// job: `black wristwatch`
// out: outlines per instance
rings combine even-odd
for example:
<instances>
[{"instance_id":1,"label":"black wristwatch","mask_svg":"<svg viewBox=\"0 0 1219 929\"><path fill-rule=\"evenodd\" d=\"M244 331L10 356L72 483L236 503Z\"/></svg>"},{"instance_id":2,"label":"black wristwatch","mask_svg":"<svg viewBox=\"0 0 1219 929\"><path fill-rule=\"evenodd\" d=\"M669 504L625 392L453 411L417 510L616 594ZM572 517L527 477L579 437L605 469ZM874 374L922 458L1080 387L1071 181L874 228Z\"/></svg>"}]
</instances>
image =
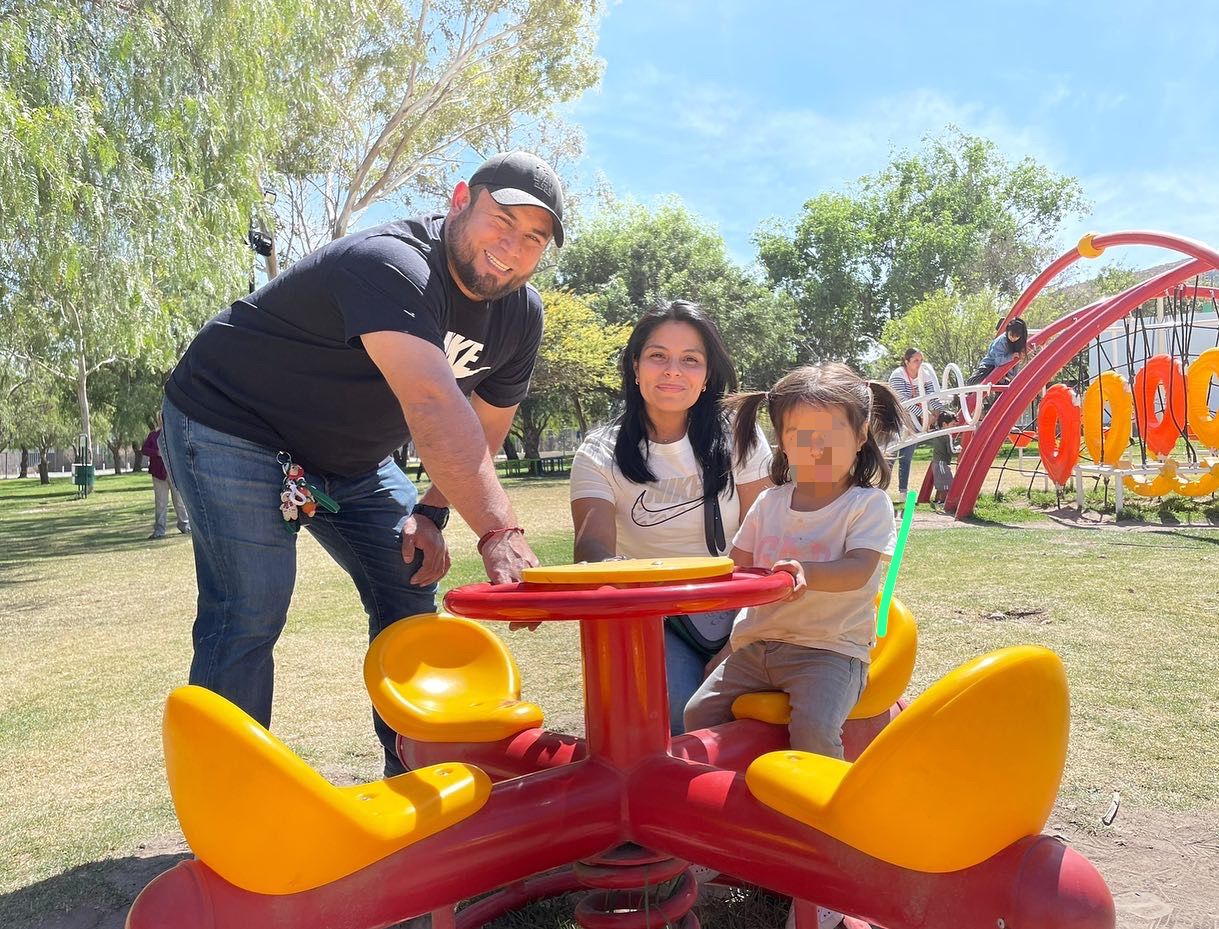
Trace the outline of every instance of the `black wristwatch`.
<instances>
[{"instance_id":1,"label":"black wristwatch","mask_svg":"<svg viewBox=\"0 0 1219 929\"><path fill-rule=\"evenodd\" d=\"M433 522L438 529L442 530L446 527L449 517L450 511L448 507L441 507L418 503L412 509L412 515L421 515Z\"/></svg>"}]
</instances>

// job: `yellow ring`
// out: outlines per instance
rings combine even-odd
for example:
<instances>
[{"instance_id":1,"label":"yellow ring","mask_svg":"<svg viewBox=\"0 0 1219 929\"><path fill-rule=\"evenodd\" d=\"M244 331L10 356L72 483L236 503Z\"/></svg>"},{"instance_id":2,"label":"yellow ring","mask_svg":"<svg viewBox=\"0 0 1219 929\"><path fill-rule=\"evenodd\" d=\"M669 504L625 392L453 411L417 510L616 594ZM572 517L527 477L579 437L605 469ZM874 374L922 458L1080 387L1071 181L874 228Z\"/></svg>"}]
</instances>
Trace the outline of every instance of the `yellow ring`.
<instances>
[{"instance_id":1,"label":"yellow ring","mask_svg":"<svg viewBox=\"0 0 1219 929\"><path fill-rule=\"evenodd\" d=\"M1212 472L1202 474L1191 481L1185 481L1179 478L1174 492L1185 496L1194 498L1208 496L1219 490L1219 474Z\"/></svg>"},{"instance_id":2,"label":"yellow ring","mask_svg":"<svg viewBox=\"0 0 1219 929\"><path fill-rule=\"evenodd\" d=\"M1186 388L1189 423L1201 442L1211 449L1219 449L1219 415L1209 409L1208 402L1209 386L1212 376L1219 378L1219 347L1204 350L1190 365L1186 374Z\"/></svg>"},{"instance_id":3,"label":"yellow ring","mask_svg":"<svg viewBox=\"0 0 1219 929\"><path fill-rule=\"evenodd\" d=\"M1164 461L1158 473L1154 476L1145 474L1135 475L1125 475L1124 484L1127 489L1143 497L1161 497L1175 491L1181 482L1177 475L1177 462L1170 458Z\"/></svg>"},{"instance_id":4,"label":"yellow ring","mask_svg":"<svg viewBox=\"0 0 1219 929\"><path fill-rule=\"evenodd\" d=\"M1106 371L1091 383L1085 393L1083 401L1083 428L1085 444L1094 463L1117 466L1128 447L1132 433L1133 399L1125 378L1113 371ZM1109 429L1103 429L1103 406L1106 401L1109 405L1111 415Z\"/></svg>"}]
</instances>

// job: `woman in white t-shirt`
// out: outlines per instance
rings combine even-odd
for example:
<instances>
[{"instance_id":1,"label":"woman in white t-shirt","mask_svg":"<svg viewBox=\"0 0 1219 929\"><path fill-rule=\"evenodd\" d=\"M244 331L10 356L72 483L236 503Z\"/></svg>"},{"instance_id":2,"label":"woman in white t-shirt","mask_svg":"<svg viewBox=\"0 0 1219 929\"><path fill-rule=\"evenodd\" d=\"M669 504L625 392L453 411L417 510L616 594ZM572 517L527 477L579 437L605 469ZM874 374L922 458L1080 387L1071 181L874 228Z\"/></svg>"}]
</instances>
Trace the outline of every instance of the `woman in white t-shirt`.
<instances>
[{"instance_id":1,"label":"woman in white t-shirt","mask_svg":"<svg viewBox=\"0 0 1219 929\"><path fill-rule=\"evenodd\" d=\"M600 561L615 557L639 558L723 554L751 504L768 485L770 449L759 429L743 455L733 454L730 426L720 405L726 392L736 387L736 376L718 328L704 310L689 301L675 301L645 314L635 327L621 356L623 412L611 426L591 432L577 451L572 465L570 491L577 561ZM707 661L731 630L731 612L665 619L666 671L673 733L680 732L685 703L703 681ZM720 521L715 522L716 506L705 509L704 474L709 476Z\"/></svg>"}]
</instances>

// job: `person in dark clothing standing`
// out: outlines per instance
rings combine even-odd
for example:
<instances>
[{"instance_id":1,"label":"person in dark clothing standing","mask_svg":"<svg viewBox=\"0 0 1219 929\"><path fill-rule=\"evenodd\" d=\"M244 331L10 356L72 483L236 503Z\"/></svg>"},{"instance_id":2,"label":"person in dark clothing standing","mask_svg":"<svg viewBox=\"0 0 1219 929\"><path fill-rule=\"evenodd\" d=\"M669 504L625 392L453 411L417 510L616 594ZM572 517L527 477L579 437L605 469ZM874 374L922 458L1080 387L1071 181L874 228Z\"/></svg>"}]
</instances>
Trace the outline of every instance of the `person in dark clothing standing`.
<instances>
[{"instance_id":1,"label":"person in dark clothing standing","mask_svg":"<svg viewBox=\"0 0 1219 929\"><path fill-rule=\"evenodd\" d=\"M296 569L295 526L303 525L353 579L368 615L370 639L397 619L434 610L436 583L450 567L444 530L451 501L474 532L487 575L492 582L512 582L537 561L497 476L489 450L500 448L533 372L542 333L543 310L539 293L527 284L550 241L563 245L562 187L550 166L533 154L515 152L494 156L454 189L447 211L379 225L330 242L205 324L174 370L165 388L163 445L166 464L192 515L199 598L190 681L222 694L264 725L270 725L274 666L272 651L286 620ZM423 500L391 456L410 436L433 483ZM404 770L395 752L395 734L373 713L388 776Z\"/></svg>"}]
</instances>

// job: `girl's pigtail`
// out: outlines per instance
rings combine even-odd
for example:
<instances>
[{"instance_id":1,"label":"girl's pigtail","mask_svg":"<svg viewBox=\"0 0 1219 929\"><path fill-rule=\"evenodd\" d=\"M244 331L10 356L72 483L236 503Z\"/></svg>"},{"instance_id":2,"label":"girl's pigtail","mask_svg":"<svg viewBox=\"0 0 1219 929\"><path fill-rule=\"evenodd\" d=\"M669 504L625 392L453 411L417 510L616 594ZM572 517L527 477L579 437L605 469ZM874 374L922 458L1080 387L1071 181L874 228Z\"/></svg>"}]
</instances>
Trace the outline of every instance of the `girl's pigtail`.
<instances>
[{"instance_id":1,"label":"girl's pigtail","mask_svg":"<svg viewBox=\"0 0 1219 929\"><path fill-rule=\"evenodd\" d=\"M899 399L887 383L872 380L867 382L871 400L867 439L858 454L854 471L857 485L864 486L888 488L891 478L891 465L884 453L884 447L907 431L915 433L918 429Z\"/></svg>"},{"instance_id":2,"label":"girl's pigtail","mask_svg":"<svg viewBox=\"0 0 1219 929\"><path fill-rule=\"evenodd\" d=\"M730 416L735 418L733 429L733 437L736 461L744 462L757 444L756 428L759 410L768 397L767 392L754 392L735 393L723 400L723 407Z\"/></svg>"},{"instance_id":3,"label":"girl's pigtail","mask_svg":"<svg viewBox=\"0 0 1219 929\"><path fill-rule=\"evenodd\" d=\"M918 432L918 427L895 393L887 383L873 380L868 382L872 402L869 420L870 432L878 435L878 444L886 444L899 437L905 432Z\"/></svg>"}]
</instances>

